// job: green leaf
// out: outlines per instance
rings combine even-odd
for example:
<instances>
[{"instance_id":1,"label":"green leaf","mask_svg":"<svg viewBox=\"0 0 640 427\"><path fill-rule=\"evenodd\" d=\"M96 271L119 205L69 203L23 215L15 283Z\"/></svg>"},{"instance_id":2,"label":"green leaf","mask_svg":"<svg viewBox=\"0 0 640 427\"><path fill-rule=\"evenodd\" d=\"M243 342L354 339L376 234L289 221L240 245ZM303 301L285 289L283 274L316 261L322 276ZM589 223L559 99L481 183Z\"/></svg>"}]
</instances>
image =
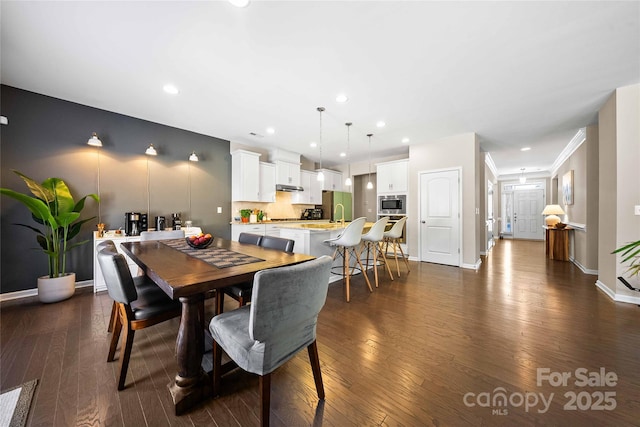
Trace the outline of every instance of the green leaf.
<instances>
[{"instance_id":1,"label":"green leaf","mask_svg":"<svg viewBox=\"0 0 640 427\"><path fill-rule=\"evenodd\" d=\"M6 188L0 188L0 194L6 195L19 201L27 207L35 217L42 220L49 225L57 227L58 225L55 219L52 215L47 205L40 199L28 196Z\"/></svg>"},{"instance_id":2,"label":"green leaf","mask_svg":"<svg viewBox=\"0 0 640 427\"><path fill-rule=\"evenodd\" d=\"M26 184L30 191L38 198L46 202L52 202L54 198L54 194L50 189L46 188L39 184L34 180L19 172L15 170L12 171L21 177Z\"/></svg>"}]
</instances>

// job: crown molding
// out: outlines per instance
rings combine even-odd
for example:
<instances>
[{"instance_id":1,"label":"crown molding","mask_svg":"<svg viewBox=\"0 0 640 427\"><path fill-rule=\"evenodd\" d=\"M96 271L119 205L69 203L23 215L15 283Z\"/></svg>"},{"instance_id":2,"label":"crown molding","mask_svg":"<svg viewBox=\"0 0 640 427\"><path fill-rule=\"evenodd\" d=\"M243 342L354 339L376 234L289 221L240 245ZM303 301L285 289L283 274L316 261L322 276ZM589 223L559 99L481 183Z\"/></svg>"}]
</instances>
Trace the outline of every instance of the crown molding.
<instances>
[{"instance_id":1,"label":"crown molding","mask_svg":"<svg viewBox=\"0 0 640 427\"><path fill-rule=\"evenodd\" d=\"M580 128L577 132L567 145L559 155L554 162L550 170L551 172L551 177L555 176L558 170L562 165L582 144L586 139L586 128Z\"/></svg>"}]
</instances>

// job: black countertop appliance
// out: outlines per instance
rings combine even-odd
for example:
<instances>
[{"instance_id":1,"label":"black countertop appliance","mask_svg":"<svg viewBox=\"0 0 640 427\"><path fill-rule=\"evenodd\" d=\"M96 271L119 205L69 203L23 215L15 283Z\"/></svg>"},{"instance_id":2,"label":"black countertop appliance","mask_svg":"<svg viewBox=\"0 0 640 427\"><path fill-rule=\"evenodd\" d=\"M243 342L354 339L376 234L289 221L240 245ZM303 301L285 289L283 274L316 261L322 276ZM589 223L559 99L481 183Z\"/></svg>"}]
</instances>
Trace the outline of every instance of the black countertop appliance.
<instances>
[{"instance_id":1,"label":"black countertop appliance","mask_svg":"<svg viewBox=\"0 0 640 427\"><path fill-rule=\"evenodd\" d=\"M322 219L323 212L322 208L308 208L303 211L301 218L303 220L318 220Z\"/></svg>"}]
</instances>

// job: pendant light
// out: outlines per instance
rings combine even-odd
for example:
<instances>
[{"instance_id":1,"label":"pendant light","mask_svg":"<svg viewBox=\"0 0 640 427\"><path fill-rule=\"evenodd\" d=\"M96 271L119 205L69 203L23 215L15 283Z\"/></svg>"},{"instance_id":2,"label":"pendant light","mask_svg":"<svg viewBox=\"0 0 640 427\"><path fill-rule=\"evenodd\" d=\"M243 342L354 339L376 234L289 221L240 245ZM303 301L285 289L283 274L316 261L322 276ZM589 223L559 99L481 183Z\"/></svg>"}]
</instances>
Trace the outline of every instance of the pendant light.
<instances>
[{"instance_id":1,"label":"pendant light","mask_svg":"<svg viewBox=\"0 0 640 427\"><path fill-rule=\"evenodd\" d=\"M350 122L344 123L347 127L347 151L348 171L348 175L345 181L345 186L349 186L349 188L352 184L351 176L350 161L350 126L353 124Z\"/></svg>"},{"instance_id":2,"label":"pendant light","mask_svg":"<svg viewBox=\"0 0 640 427\"><path fill-rule=\"evenodd\" d=\"M319 164L320 166L320 170L318 174L317 175L317 180L320 181L324 181L324 175L322 171L322 118L322 114L325 110L325 108L323 107L317 107L317 111L319 112L319 127L320 131L319 136L319 148L320 160Z\"/></svg>"},{"instance_id":3,"label":"pendant light","mask_svg":"<svg viewBox=\"0 0 640 427\"><path fill-rule=\"evenodd\" d=\"M367 136L369 139L369 171L368 182L366 186L367 189L369 190L373 189L373 184L371 180L371 136L372 138L373 134L367 134Z\"/></svg>"},{"instance_id":4,"label":"pendant light","mask_svg":"<svg viewBox=\"0 0 640 427\"><path fill-rule=\"evenodd\" d=\"M524 175L525 168L521 168L521 175L519 179L520 184L525 184L526 182L526 177Z\"/></svg>"}]
</instances>

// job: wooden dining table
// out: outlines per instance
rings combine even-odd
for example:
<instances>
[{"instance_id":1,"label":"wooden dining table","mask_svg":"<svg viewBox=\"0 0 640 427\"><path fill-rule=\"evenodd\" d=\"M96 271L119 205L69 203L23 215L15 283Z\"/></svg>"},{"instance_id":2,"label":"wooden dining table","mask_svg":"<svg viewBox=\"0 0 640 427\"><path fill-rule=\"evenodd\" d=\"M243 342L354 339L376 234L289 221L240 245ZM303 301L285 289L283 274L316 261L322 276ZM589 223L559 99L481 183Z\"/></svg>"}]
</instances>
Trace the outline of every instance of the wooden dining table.
<instances>
[{"instance_id":1,"label":"wooden dining table","mask_svg":"<svg viewBox=\"0 0 640 427\"><path fill-rule=\"evenodd\" d=\"M202 360L204 353L204 303L205 295L213 290L252 280L256 272L266 269L297 264L315 258L304 254L292 254L248 244L243 244L216 237L208 249L219 248L222 253L226 250L231 255L243 255L255 258L253 262L228 266L220 268L185 251L179 250L162 241L127 242L120 244L123 250L172 300L179 300L182 306L182 313L176 343L176 358L178 370L175 379L168 386L174 403L176 415L180 415L204 399L211 395L211 380L202 367Z\"/></svg>"}]
</instances>

